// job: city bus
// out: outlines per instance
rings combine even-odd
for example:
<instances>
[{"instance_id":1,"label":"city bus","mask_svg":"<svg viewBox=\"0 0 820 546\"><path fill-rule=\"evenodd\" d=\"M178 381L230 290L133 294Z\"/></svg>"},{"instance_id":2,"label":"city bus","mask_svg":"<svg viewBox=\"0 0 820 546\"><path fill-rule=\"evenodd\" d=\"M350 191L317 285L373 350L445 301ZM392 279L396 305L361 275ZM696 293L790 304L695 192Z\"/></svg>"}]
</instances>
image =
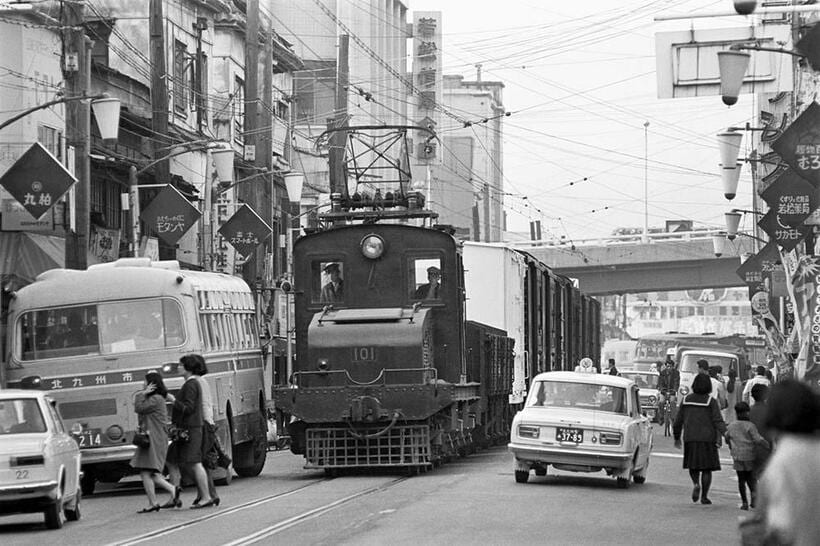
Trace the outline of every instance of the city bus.
<instances>
[{"instance_id":1,"label":"city bus","mask_svg":"<svg viewBox=\"0 0 820 546\"><path fill-rule=\"evenodd\" d=\"M665 360L667 354L674 353L682 346L696 346L707 347L711 345L720 345L728 352L738 352L739 359L737 372L742 381L748 378L749 370L755 366L767 363L765 340L761 337L738 334L722 335L710 333L698 334L690 334L682 332L668 332L663 333L645 335L638 338L635 350L635 361L638 368L647 367L652 363ZM676 363L680 365L679 359L675 358Z\"/></svg>"},{"instance_id":2,"label":"city bus","mask_svg":"<svg viewBox=\"0 0 820 546\"><path fill-rule=\"evenodd\" d=\"M200 353L205 357L220 441L232 448L233 470L242 477L259 475L265 462L267 422L262 356L254 297L248 285L240 278L218 273L181 270L177 261L152 261L148 258L125 258L112 262L90 266L86 271L55 269L40 274L33 283L15 292L10 303L6 362L0 375L0 386L11 388L36 388L47 391L58 403L60 414L80 445L83 474L82 489L85 494L93 493L96 482L115 482L133 471L128 464L135 450L131 440L138 423L132 400L148 370L161 371L170 392L177 392L183 381L179 358L188 353ZM231 468L214 477L223 483L231 481Z\"/></svg>"}]
</instances>

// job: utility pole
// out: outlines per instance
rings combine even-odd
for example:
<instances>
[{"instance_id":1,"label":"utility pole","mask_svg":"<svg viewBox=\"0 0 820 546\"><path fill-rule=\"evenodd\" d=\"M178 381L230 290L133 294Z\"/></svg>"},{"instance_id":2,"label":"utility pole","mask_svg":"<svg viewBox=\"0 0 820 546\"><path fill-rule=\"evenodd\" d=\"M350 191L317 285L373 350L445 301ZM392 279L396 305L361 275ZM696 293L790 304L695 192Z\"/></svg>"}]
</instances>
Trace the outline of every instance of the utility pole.
<instances>
[{"instance_id":1,"label":"utility pole","mask_svg":"<svg viewBox=\"0 0 820 546\"><path fill-rule=\"evenodd\" d=\"M260 155L264 153L259 147L260 139L257 131L259 127L258 110L259 98L259 82L258 78L259 60L259 0L248 0L246 7L247 26L245 50L245 103L244 136L243 140L246 150L251 146L254 151L254 165L258 165L260 161ZM248 284L254 287L259 270L259 262L263 249L256 248L254 263L249 260L243 265L243 276ZM260 202L256 184L251 184L244 188L238 187L237 195L256 209Z\"/></svg>"},{"instance_id":2,"label":"utility pole","mask_svg":"<svg viewBox=\"0 0 820 546\"><path fill-rule=\"evenodd\" d=\"M272 231L268 243L262 250L265 257L271 257L265 260L266 266L266 281L272 282L277 274L283 270L277 260L278 234L276 227L280 223L276 220L279 215L274 212L274 204L279 204L278 194L272 173L273 165L273 107L272 103L273 89L272 75L273 71L273 35L271 21L265 20L264 37L263 80L262 105L263 109L262 126L260 133L261 147L263 151L261 159L261 165L265 170L264 183L260 184L260 190L265 199L259 203L264 206L260 209L267 218Z\"/></svg>"},{"instance_id":3,"label":"utility pole","mask_svg":"<svg viewBox=\"0 0 820 546\"><path fill-rule=\"evenodd\" d=\"M167 86L166 82L167 76L164 31L163 0L150 0L149 26L150 46L150 57L152 65L151 80L151 96L153 143L153 158L155 162L168 153L162 148L168 145L168 121L169 111ZM157 162L154 166L154 177L156 182L160 184L170 184L170 167L168 159ZM169 250L160 243L160 259L176 259L176 249ZM138 216L133 222L140 222ZM135 245L140 245L138 240Z\"/></svg>"},{"instance_id":4,"label":"utility pole","mask_svg":"<svg viewBox=\"0 0 820 546\"><path fill-rule=\"evenodd\" d=\"M490 242L491 237L490 234L490 228L491 224L490 219L490 190L489 183L485 183L483 186L483 210L484 218L483 222L484 226L484 242Z\"/></svg>"},{"instance_id":5,"label":"utility pole","mask_svg":"<svg viewBox=\"0 0 820 546\"><path fill-rule=\"evenodd\" d=\"M330 120L329 127L334 128L346 127L348 114L347 107L348 100L349 60L349 35L343 34L339 36L339 45L337 61L337 72L335 88L335 117ZM338 131L331 134L329 156L329 175L330 193L341 193L344 200L349 198L345 165L345 153L347 137L347 131Z\"/></svg>"},{"instance_id":6,"label":"utility pole","mask_svg":"<svg viewBox=\"0 0 820 546\"><path fill-rule=\"evenodd\" d=\"M67 232L65 240L65 267L71 269L87 269L90 209L90 168L89 151L90 129L90 102L81 100L66 101L66 133L67 145L74 148L74 175L78 181L75 185L75 205L72 213L75 219L75 229ZM86 95L90 85L90 43L81 27L84 21L84 3L76 1L66 1L62 13L62 24L65 28L65 52L62 61L67 98Z\"/></svg>"}]
</instances>

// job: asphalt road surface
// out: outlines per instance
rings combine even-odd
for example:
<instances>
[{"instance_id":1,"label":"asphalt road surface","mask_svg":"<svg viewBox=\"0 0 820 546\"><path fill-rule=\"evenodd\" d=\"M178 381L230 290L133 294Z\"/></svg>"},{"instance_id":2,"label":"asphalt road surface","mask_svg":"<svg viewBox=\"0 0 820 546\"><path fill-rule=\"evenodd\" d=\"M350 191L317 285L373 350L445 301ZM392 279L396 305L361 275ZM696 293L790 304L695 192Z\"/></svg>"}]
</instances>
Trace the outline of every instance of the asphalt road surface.
<instances>
[{"instance_id":1,"label":"asphalt road surface","mask_svg":"<svg viewBox=\"0 0 820 546\"><path fill-rule=\"evenodd\" d=\"M727 447L721 448L723 471L714 473L711 507L692 503L689 476L681 467L681 455L655 426L655 446L646 483L621 490L605 473L583 474L550 470L547 477L530 476L528 484L514 483L512 456L502 446L482 451L411 479L400 473L350 473L331 479L320 472L302 469L302 459L286 451L271 451L264 471L258 478L234 479L232 485L220 487L221 506L202 510L187 509L195 496L193 487L183 492L183 508L145 514L135 512L148 504L138 480L128 480L114 486L100 485L95 495L83 499L83 516L80 522L67 522L63 530L47 531L39 514L0 517L0 539L4 544L35 545L49 544L70 545L193 544L197 546L263 544L439 545L514 544L738 544L738 517L749 514L738 509L739 499Z\"/></svg>"}]
</instances>

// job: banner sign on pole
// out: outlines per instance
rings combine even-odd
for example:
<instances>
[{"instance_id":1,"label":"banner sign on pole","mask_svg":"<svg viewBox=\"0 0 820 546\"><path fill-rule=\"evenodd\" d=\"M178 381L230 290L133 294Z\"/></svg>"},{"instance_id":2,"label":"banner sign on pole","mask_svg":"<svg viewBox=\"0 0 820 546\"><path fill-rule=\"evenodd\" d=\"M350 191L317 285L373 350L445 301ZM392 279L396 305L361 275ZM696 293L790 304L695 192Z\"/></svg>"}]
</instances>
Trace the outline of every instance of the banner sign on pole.
<instances>
[{"instance_id":1,"label":"banner sign on pole","mask_svg":"<svg viewBox=\"0 0 820 546\"><path fill-rule=\"evenodd\" d=\"M803 225L797 227L793 227L786 225L780 220L780 216L771 208L758 222L757 224L770 238L773 241L786 252L793 250L800 242L804 241L807 235L811 231L811 227Z\"/></svg>"},{"instance_id":2,"label":"banner sign on pole","mask_svg":"<svg viewBox=\"0 0 820 546\"><path fill-rule=\"evenodd\" d=\"M162 189L141 213L140 217L157 237L167 244L172 246L176 244L179 240L199 219L201 214L175 187L168 185Z\"/></svg>"},{"instance_id":3,"label":"banner sign on pole","mask_svg":"<svg viewBox=\"0 0 820 546\"><path fill-rule=\"evenodd\" d=\"M34 143L0 178L0 183L31 215L36 220L40 220L43 215L52 208L62 196L77 180L46 148L39 143Z\"/></svg>"},{"instance_id":4,"label":"banner sign on pole","mask_svg":"<svg viewBox=\"0 0 820 546\"><path fill-rule=\"evenodd\" d=\"M817 190L805 179L790 169L781 175L773 184L760 193L761 197L778 216L777 220L781 225L792 226L800 226L820 204L817 197Z\"/></svg>"},{"instance_id":5,"label":"banner sign on pole","mask_svg":"<svg viewBox=\"0 0 820 546\"><path fill-rule=\"evenodd\" d=\"M817 187L820 182L820 105L813 101L783 133L780 138L772 142L771 146L774 151L801 176Z\"/></svg>"},{"instance_id":6,"label":"banner sign on pole","mask_svg":"<svg viewBox=\"0 0 820 546\"><path fill-rule=\"evenodd\" d=\"M221 236L235 248L238 253L245 259L251 258L256 248L266 240L271 234L271 228L249 205L245 204L229 219L218 229Z\"/></svg>"}]
</instances>

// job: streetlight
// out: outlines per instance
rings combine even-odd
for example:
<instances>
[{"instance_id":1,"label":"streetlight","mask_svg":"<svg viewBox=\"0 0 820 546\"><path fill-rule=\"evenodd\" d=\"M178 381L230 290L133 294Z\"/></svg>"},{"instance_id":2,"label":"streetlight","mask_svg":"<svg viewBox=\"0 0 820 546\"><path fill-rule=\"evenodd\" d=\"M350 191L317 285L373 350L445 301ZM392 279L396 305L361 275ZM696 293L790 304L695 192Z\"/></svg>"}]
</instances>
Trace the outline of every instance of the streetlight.
<instances>
[{"instance_id":1,"label":"streetlight","mask_svg":"<svg viewBox=\"0 0 820 546\"><path fill-rule=\"evenodd\" d=\"M233 169L234 151L228 142L220 141L204 141L194 146L190 146L191 142L180 144L184 149L180 150L174 150L162 157L154 160L138 170L133 165L129 170L129 187L128 200L123 202L129 212L130 229L131 255L137 257L140 238L140 213L139 188L150 188L163 187L168 184L138 184L138 176L160 162L179 155L196 151L210 151L219 182L230 184L233 179ZM210 195L210 190L206 188L205 222L210 224L210 209L212 205ZM206 187L211 177L206 173Z\"/></svg>"},{"instance_id":2,"label":"streetlight","mask_svg":"<svg viewBox=\"0 0 820 546\"><path fill-rule=\"evenodd\" d=\"M292 222L293 218L289 217L289 224L286 235L286 282L290 283L291 290L285 290L286 304L286 342L287 346L286 351L286 381L289 381L292 374L293 367L292 358L292 344L293 334L290 322L291 310L291 302L293 266L293 249ZM300 204L305 175L299 172L292 172L284 175L284 179L289 200L293 204Z\"/></svg>"},{"instance_id":3,"label":"streetlight","mask_svg":"<svg viewBox=\"0 0 820 546\"><path fill-rule=\"evenodd\" d=\"M90 173L88 165L90 130L87 120L89 116L86 110L85 121L67 116L67 141L75 147L76 157L74 171L77 178L76 189L76 205L71 212L76 221L75 232L66 232L64 259L66 268L86 269L87 259L90 219L89 197L90 191ZM78 94L80 95L65 96L34 106L0 123L0 130L35 112L57 104L90 101L101 137L108 140L116 139L118 135L120 107L120 101L105 94L92 95Z\"/></svg>"},{"instance_id":4,"label":"streetlight","mask_svg":"<svg viewBox=\"0 0 820 546\"><path fill-rule=\"evenodd\" d=\"M648 128L650 124L649 121L645 121L643 125L644 126L645 146L644 169L644 226L642 239L642 243L647 244L649 241L648 235L649 231L648 224Z\"/></svg>"},{"instance_id":5,"label":"streetlight","mask_svg":"<svg viewBox=\"0 0 820 546\"><path fill-rule=\"evenodd\" d=\"M719 257L726 253L728 242L730 239L728 233L725 231L719 231L718 233L712 236L713 251L716 257ZM732 239L739 235L742 236L747 237L757 242L765 245L767 242L753 235L742 232L738 232L736 231Z\"/></svg>"},{"instance_id":6,"label":"streetlight","mask_svg":"<svg viewBox=\"0 0 820 546\"><path fill-rule=\"evenodd\" d=\"M62 104L77 101L91 101L91 107L94 113L97 124L102 139L116 139L118 135L120 108L120 99L113 98L106 94L99 94L90 96L85 95L68 97L61 97L30 108L0 123L0 130L27 116L32 113L58 104Z\"/></svg>"}]
</instances>

